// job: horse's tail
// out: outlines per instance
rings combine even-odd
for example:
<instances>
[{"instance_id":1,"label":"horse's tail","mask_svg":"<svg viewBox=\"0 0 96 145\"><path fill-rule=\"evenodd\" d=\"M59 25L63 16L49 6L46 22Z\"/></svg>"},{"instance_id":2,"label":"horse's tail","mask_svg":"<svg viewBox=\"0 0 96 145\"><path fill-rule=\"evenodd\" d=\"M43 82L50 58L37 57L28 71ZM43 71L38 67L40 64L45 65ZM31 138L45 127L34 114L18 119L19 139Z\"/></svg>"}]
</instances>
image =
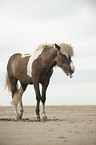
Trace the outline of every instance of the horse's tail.
<instances>
[{"instance_id":1,"label":"horse's tail","mask_svg":"<svg viewBox=\"0 0 96 145\"><path fill-rule=\"evenodd\" d=\"M12 88L16 88L15 89L14 95L12 94L12 99L11 104L15 106L15 107L18 106L20 99L20 95L18 86L17 82L13 83L11 81L8 71L12 72L12 68L9 67L10 65L13 61L13 57L15 57L15 55L13 55L10 60L7 66L7 69L5 83L5 89L8 88L8 91L12 93L12 92L13 92ZM16 79L14 76L14 81Z\"/></svg>"},{"instance_id":2,"label":"horse's tail","mask_svg":"<svg viewBox=\"0 0 96 145\"><path fill-rule=\"evenodd\" d=\"M13 98L12 99L11 104L15 106L17 106L19 104L20 98L20 94L18 89L18 85L16 83L16 89L17 87L16 91L17 89L16 93L15 93ZM11 85L8 74L8 71L6 74L5 87L5 89L8 88L8 91L11 92L12 92Z\"/></svg>"},{"instance_id":3,"label":"horse's tail","mask_svg":"<svg viewBox=\"0 0 96 145\"><path fill-rule=\"evenodd\" d=\"M8 91L11 92L12 92L11 88L11 84L9 78L8 71L6 72L5 85L5 89L8 88Z\"/></svg>"}]
</instances>

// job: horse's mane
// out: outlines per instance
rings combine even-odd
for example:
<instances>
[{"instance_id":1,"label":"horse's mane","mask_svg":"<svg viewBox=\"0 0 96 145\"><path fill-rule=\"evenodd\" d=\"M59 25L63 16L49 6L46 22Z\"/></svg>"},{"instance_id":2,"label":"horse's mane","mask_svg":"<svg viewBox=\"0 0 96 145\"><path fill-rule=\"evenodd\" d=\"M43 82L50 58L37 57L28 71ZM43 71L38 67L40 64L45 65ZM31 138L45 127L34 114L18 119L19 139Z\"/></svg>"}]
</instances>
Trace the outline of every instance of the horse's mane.
<instances>
[{"instance_id":1,"label":"horse's mane","mask_svg":"<svg viewBox=\"0 0 96 145\"><path fill-rule=\"evenodd\" d=\"M60 50L62 54L66 55L67 57L71 56L69 57L74 56L74 54L73 47L69 44L63 43L59 43L61 44L57 44L60 46ZM54 47L54 44L42 44L40 45L39 45L37 49L36 50L36 51L41 50L47 47Z\"/></svg>"}]
</instances>

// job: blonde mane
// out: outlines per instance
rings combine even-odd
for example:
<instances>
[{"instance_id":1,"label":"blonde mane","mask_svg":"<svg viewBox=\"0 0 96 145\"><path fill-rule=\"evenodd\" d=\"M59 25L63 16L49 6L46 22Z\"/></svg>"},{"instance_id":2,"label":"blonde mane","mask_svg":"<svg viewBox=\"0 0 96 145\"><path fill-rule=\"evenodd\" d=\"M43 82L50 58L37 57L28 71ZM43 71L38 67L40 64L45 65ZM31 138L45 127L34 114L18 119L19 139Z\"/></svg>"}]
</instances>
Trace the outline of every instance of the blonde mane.
<instances>
[{"instance_id":1,"label":"blonde mane","mask_svg":"<svg viewBox=\"0 0 96 145\"><path fill-rule=\"evenodd\" d=\"M73 47L69 44L63 43L61 43L56 45L60 46L60 52L68 57L71 56L69 57L74 56L74 54ZM47 47L54 47L54 44L42 44L40 45L39 45L37 49L36 50L36 51L41 50Z\"/></svg>"}]
</instances>

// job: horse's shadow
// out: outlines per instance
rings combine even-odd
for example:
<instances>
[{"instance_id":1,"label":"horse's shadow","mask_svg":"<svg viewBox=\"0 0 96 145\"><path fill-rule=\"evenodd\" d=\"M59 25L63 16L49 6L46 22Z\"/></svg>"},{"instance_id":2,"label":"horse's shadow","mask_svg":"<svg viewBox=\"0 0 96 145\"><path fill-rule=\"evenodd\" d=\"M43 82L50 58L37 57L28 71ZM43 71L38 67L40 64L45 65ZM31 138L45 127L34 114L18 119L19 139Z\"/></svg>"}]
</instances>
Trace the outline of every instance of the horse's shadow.
<instances>
[{"instance_id":1,"label":"horse's shadow","mask_svg":"<svg viewBox=\"0 0 96 145\"><path fill-rule=\"evenodd\" d=\"M0 121L7 121L20 122L52 122L52 121L56 122L60 121L64 121L64 119L51 118L46 120L47 121L42 120L44 121L40 120L36 120L35 118L31 119L27 118L23 118L19 120L18 120L11 118L0 118Z\"/></svg>"}]
</instances>

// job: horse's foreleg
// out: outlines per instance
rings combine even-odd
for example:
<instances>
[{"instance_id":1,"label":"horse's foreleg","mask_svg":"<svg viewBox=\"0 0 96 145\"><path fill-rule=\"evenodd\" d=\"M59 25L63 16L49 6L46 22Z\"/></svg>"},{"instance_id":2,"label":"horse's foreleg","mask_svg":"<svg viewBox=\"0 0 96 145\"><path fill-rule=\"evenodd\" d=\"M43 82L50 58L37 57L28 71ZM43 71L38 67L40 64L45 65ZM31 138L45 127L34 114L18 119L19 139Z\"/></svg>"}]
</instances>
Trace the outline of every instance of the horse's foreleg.
<instances>
[{"instance_id":1,"label":"horse's foreleg","mask_svg":"<svg viewBox=\"0 0 96 145\"><path fill-rule=\"evenodd\" d=\"M36 94L37 105L36 106L36 119L39 120L40 120L40 113L39 115L40 109L39 108L41 97L39 87L39 83L34 83L34 87Z\"/></svg>"},{"instance_id":2,"label":"horse's foreleg","mask_svg":"<svg viewBox=\"0 0 96 145\"><path fill-rule=\"evenodd\" d=\"M42 96L41 100L42 104L42 110L41 114L42 116L42 120L45 120L43 121L47 120L47 117L45 113L45 107L46 95L46 90L49 83L48 81L47 83L42 86Z\"/></svg>"},{"instance_id":3,"label":"horse's foreleg","mask_svg":"<svg viewBox=\"0 0 96 145\"><path fill-rule=\"evenodd\" d=\"M45 104L43 102L41 108L42 106L41 110L42 109L41 115L42 117L42 121L46 121L47 119L47 117L45 111Z\"/></svg>"}]
</instances>

